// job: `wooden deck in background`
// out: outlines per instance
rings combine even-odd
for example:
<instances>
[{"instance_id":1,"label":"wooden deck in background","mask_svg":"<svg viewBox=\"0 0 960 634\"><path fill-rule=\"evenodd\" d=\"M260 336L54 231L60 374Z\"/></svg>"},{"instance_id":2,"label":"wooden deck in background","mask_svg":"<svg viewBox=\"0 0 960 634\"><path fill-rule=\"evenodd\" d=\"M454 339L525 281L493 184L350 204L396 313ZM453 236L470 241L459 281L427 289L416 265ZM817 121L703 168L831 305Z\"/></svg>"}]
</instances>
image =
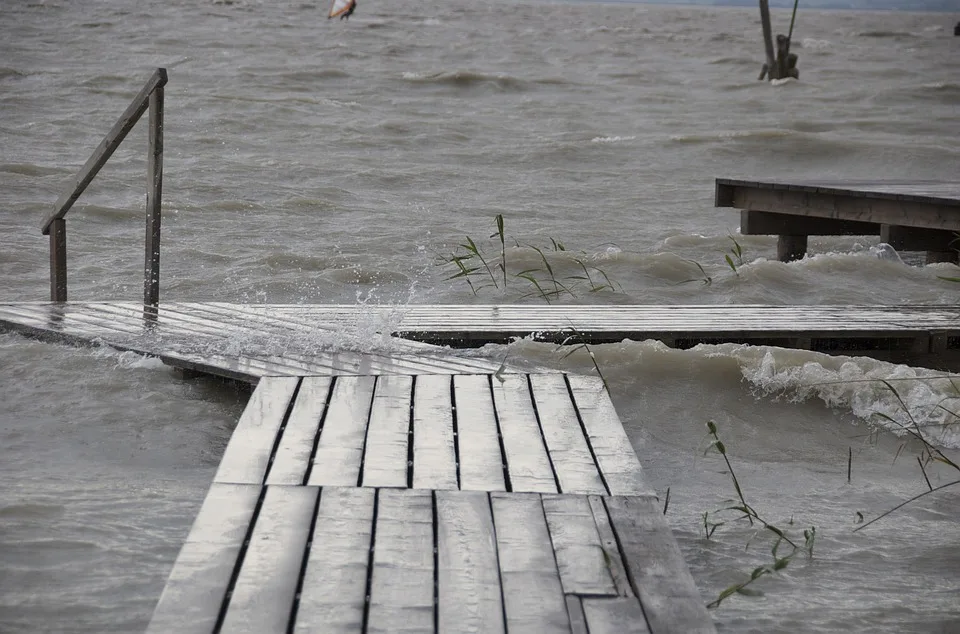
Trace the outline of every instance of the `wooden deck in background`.
<instances>
[{"instance_id":1,"label":"wooden deck in background","mask_svg":"<svg viewBox=\"0 0 960 634\"><path fill-rule=\"evenodd\" d=\"M898 250L927 252L927 263L943 261L957 262L958 248L957 235L960 231L960 182L920 181L799 181L789 182L716 179L715 202L716 207L733 207L741 210L741 232L745 235L779 235L778 258L784 261L799 259L805 255L809 235L875 235Z\"/></svg>"},{"instance_id":2,"label":"wooden deck in background","mask_svg":"<svg viewBox=\"0 0 960 634\"><path fill-rule=\"evenodd\" d=\"M601 382L593 377L520 374L502 380L492 375L263 378L236 428L203 506L179 555L149 627L149 633L272 632L460 632L677 633L714 632L712 622Z\"/></svg>"},{"instance_id":3,"label":"wooden deck in background","mask_svg":"<svg viewBox=\"0 0 960 634\"><path fill-rule=\"evenodd\" d=\"M862 355L942 369L960 368L960 306L780 306L758 305L647 306L547 305L417 305L395 306L318 305L239 305L215 303L169 303L147 311L137 303L0 303L0 328L43 338L83 342L97 340L114 347L157 356L171 365L246 380L275 375L411 373L472 373L501 371L499 362L435 346L477 347L487 343L506 343L522 336L553 343L585 341L599 343L654 339L683 350L701 343L733 342L807 349L835 354Z\"/></svg>"}]
</instances>

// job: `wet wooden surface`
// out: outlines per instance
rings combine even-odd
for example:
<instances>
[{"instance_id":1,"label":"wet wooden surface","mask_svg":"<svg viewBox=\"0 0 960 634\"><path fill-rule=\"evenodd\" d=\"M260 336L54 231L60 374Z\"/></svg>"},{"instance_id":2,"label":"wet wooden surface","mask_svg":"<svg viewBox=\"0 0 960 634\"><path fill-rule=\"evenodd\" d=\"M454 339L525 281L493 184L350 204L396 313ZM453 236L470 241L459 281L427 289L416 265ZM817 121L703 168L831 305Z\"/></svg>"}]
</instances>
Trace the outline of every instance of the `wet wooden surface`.
<instances>
[{"instance_id":1,"label":"wet wooden surface","mask_svg":"<svg viewBox=\"0 0 960 634\"><path fill-rule=\"evenodd\" d=\"M406 487L433 490L468 490L617 495L652 495L637 458L600 378L560 375L402 375L313 377L263 377L230 438L214 480L219 483Z\"/></svg>"}]
</instances>

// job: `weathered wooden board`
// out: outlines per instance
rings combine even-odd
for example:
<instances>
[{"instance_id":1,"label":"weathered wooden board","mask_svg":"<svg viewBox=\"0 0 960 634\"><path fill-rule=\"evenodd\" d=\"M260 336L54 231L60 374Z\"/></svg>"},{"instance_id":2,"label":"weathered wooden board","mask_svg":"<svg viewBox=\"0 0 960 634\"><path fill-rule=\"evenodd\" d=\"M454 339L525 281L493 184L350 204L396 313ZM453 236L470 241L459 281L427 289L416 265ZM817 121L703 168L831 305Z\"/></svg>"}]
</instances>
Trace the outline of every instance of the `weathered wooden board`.
<instances>
[{"instance_id":1,"label":"weathered wooden board","mask_svg":"<svg viewBox=\"0 0 960 634\"><path fill-rule=\"evenodd\" d=\"M558 489L552 465L545 446L525 375L512 375L493 382L494 400L499 421L512 491L547 492L557 493Z\"/></svg>"},{"instance_id":2,"label":"weathered wooden board","mask_svg":"<svg viewBox=\"0 0 960 634\"><path fill-rule=\"evenodd\" d=\"M371 589L367 633L417 632L434 633L434 565L433 504L431 492L406 489L379 489L378 496Z\"/></svg>"},{"instance_id":3,"label":"weathered wooden board","mask_svg":"<svg viewBox=\"0 0 960 634\"><path fill-rule=\"evenodd\" d=\"M564 593L568 594L617 596L618 592L611 573L588 499L583 496L545 495L541 498Z\"/></svg>"},{"instance_id":4,"label":"weathered wooden board","mask_svg":"<svg viewBox=\"0 0 960 634\"><path fill-rule=\"evenodd\" d=\"M312 449L324 416L327 399L332 381L330 377L313 377L309 376L302 379L294 405L281 437L266 483L271 484L286 484L290 485L303 484L309 467ZM279 380L266 378L261 381Z\"/></svg>"},{"instance_id":5,"label":"weathered wooden board","mask_svg":"<svg viewBox=\"0 0 960 634\"><path fill-rule=\"evenodd\" d=\"M329 634L356 634L362 632L366 599L369 561L374 520L374 508L375 488L352 488L326 487L322 489L298 607L296 614L294 632L300 634L323 631Z\"/></svg>"},{"instance_id":6,"label":"weathered wooden board","mask_svg":"<svg viewBox=\"0 0 960 634\"><path fill-rule=\"evenodd\" d=\"M377 382L366 440L362 481L362 486L406 487L408 483L410 430L412 402L413 377L388 375L379 378Z\"/></svg>"},{"instance_id":7,"label":"weathered wooden board","mask_svg":"<svg viewBox=\"0 0 960 634\"><path fill-rule=\"evenodd\" d=\"M451 377L423 375L417 377L414 398L414 410L413 437L414 449L413 482L414 488L435 490L448 489L458 489L457 459L455 443L455 435L451 393L452 385Z\"/></svg>"},{"instance_id":8,"label":"weathered wooden board","mask_svg":"<svg viewBox=\"0 0 960 634\"><path fill-rule=\"evenodd\" d=\"M376 377L337 377L333 389L308 480L310 485L355 486L359 484L369 413L371 408Z\"/></svg>"},{"instance_id":9,"label":"weathered wooden board","mask_svg":"<svg viewBox=\"0 0 960 634\"><path fill-rule=\"evenodd\" d=\"M624 598L591 598L583 598L582 604L588 627L591 634L649 634L649 630L645 618L643 609L638 599Z\"/></svg>"},{"instance_id":10,"label":"weathered wooden board","mask_svg":"<svg viewBox=\"0 0 960 634\"><path fill-rule=\"evenodd\" d=\"M458 422L459 447L467 448L459 452L461 490L505 491L504 460L500 446L500 436L494 407L490 375L454 375L454 396Z\"/></svg>"}]
</instances>

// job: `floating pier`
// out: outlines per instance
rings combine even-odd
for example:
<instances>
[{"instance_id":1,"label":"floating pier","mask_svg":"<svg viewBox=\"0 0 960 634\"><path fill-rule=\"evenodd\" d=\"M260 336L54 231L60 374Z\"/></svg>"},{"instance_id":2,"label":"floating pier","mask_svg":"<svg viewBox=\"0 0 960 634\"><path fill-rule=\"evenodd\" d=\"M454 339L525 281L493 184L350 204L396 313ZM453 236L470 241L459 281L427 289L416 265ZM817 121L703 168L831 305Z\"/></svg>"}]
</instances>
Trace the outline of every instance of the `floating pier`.
<instances>
[{"instance_id":1,"label":"floating pier","mask_svg":"<svg viewBox=\"0 0 960 634\"><path fill-rule=\"evenodd\" d=\"M778 235L778 258L782 261L801 259L806 253L808 235L875 235L898 250L925 251L927 263L946 261L957 263L960 231L960 182L920 181L753 181L716 178L715 203L717 207L731 207L741 210L741 233L745 235Z\"/></svg>"}]
</instances>

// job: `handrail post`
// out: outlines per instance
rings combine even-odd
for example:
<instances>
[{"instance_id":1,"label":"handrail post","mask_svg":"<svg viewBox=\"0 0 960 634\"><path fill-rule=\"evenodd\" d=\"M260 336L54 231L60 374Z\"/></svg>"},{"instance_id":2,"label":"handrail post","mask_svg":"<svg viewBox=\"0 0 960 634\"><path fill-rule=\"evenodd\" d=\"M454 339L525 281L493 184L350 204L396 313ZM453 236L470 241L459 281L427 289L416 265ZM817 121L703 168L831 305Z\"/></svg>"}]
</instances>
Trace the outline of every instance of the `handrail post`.
<instances>
[{"instance_id":1,"label":"handrail post","mask_svg":"<svg viewBox=\"0 0 960 634\"><path fill-rule=\"evenodd\" d=\"M146 207L146 222L144 276L144 305L157 307L159 303L160 250L161 228L161 212L163 157L163 117L164 91L162 83L149 96L149 124L148 177Z\"/></svg>"},{"instance_id":2,"label":"handrail post","mask_svg":"<svg viewBox=\"0 0 960 634\"><path fill-rule=\"evenodd\" d=\"M50 247L50 296L52 302L67 302L66 235L66 223L64 218L58 218L51 223L49 235Z\"/></svg>"}]
</instances>

